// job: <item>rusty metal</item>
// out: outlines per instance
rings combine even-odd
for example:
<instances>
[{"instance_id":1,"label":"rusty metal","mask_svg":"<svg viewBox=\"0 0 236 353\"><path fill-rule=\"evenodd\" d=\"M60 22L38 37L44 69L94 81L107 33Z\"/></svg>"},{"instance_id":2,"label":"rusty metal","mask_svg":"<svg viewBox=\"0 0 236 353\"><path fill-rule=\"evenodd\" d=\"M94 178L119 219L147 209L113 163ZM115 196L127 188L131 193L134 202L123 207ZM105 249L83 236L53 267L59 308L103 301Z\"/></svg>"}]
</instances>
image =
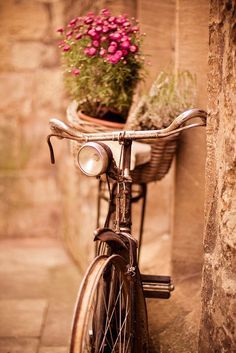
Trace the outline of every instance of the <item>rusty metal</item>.
<instances>
[{"instance_id":1,"label":"rusty metal","mask_svg":"<svg viewBox=\"0 0 236 353\"><path fill-rule=\"evenodd\" d=\"M74 140L81 143L91 141L113 141L136 140L155 139L167 137L188 129L206 125L207 114L205 111L198 109L191 109L179 115L167 128L159 130L137 131L120 131L108 132L94 133L88 134L80 133L75 129L71 127L63 122L57 119L51 119L49 123L52 131L52 135L60 138L64 138ZM185 123L194 118L200 118L202 122L198 123L193 123L189 125L184 125Z\"/></svg>"}]
</instances>

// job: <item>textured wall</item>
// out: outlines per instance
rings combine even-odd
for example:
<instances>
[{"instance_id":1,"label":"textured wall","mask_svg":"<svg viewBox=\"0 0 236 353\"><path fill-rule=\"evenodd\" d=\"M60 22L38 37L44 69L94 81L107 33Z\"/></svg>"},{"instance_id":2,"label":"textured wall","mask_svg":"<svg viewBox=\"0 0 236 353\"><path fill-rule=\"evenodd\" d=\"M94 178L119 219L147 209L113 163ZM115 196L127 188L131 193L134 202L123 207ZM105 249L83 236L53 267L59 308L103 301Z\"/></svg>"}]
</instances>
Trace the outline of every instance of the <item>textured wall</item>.
<instances>
[{"instance_id":1,"label":"textured wall","mask_svg":"<svg viewBox=\"0 0 236 353\"><path fill-rule=\"evenodd\" d=\"M59 201L60 197L53 172L49 164L49 157L45 139L48 129L48 120L50 116L61 115L63 108L63 89L55 36L55 29L62 23L66 6L66 1L16 1L0 1L0 29L1 33L0 72L1 89L0 94L0 174L0 210L1 214L0 225L0 236L43 236L54 235L58 230L59 223L58 219L60 212Z\"/></svg>"},{"instance_id":2,"label":"textured wall","mask_svg":"<svg viewBox=\"0 0 236 353\"><path fill-rule=\"evenodd\" d=\"M235 232L236 214L236 120L236 102L235 98L236 90L236 6L234 1L228 1L210 0L210 24L209 81L209 115L207 139L206 200L206 226L204 246L205 256L202 297L203 305L199 352L213 353L229 353L236 352L236 236Z\"/></svg>"},{"instance_id":3,"label":"textured wall","mask_svg":"<svg viewBox=\"0 0 236 353\"><path fill-rule=\"evenodd\" d=\"M206 147L205 142L205 128L199 128L194 130L189 130L181 135L179 147L176 159L176 171L173 224L172 255L172 268L174 276L178 277L196 273L201 270L202 262L202 244L204 224L204 194L205 152ZM208 21L209 5L207 0L177 0L176 5L176 45L175 62L176 68L184 70L188 69L191 73L196 75L197 81L197 99L196 106L206 110L207 102L207 67L208 45Z\"/></svg>"},{"instance_id":4,"label":"textured wall","mask_svg":"<svg viewBox=\"0 0 236 353\"><path fill-rule=\"evenodd\" d=\"M174 63L175 39L174 41L175 31L175 0L164 1L160 0L153 1L147 0L139 0L137 8L138 17L140 21L140 25L142 30L146 35L144 42L144 52L146 55L146 61L150 64L146 67L149 74L146 78L146 88L147 90L160 71L169 67L173 67ZM148 184L148 192L147 215L145 227L146 231L145 238L148 242L158 238L164 234L169 235L170 231L173 194L173 169L171 169L167 176L159 182ZM144 257L149 255L143 252Z\"/></svg>"}]
</instances>

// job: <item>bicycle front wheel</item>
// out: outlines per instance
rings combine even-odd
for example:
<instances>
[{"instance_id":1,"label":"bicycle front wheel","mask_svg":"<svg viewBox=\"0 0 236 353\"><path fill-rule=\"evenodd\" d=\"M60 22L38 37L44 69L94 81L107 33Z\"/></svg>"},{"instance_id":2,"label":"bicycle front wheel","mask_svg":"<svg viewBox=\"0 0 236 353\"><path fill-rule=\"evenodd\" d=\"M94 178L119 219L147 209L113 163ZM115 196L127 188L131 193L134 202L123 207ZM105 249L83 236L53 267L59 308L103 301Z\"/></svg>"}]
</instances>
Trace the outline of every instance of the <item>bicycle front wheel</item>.
<instances>
[{"instance_id":1,"label":"bicycle front wheel","mask_svg":"<svg viewBox=\"0 0 236 353\"><path fill-rule=\"evenodd\" d=\"M134 314L134 305L132 297L132 293L131 282L126 274L127 268L124 259L118 255L113 255L109 257L105 256L98 256L91 265L86 274L82 284L74 316L70 353L133 353L137 351L134 348L134 341L136 333ZM139 353L148 352L140 347ZM140 327L144 327L141 323Z\"/></svg>"}]
</instances>

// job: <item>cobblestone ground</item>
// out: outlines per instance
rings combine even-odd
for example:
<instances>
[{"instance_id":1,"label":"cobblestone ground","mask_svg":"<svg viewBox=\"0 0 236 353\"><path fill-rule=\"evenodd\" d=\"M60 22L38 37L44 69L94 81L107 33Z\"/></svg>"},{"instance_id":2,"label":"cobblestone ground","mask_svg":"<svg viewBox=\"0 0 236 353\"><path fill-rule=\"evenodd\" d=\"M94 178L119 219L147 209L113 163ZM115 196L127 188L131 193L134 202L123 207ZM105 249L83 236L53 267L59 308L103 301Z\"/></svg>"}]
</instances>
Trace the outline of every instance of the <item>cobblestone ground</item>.
<instances>
[{"instance_id":1,"label":"cobblestone ground","mask_svg":"<svg viewBox=\"0 0 236 353\"><path fill-rule=\"evenodd\" d=\"M31 239L13 239L0 241L0 337L0 353L67 353L71 319L77 292L81 278L79 272L59 241L50 239ZM196 337L199 315L199 280L197 274L191 277L178 279L175 292L169 301L153 300L148 300L148 304L151 344L151 353L196 353ZM169 248L170 244L169 235L165 234L153 242L150 238L144 245L141 259L143 273L169 274Z\"/></svg>"}]
</instances>

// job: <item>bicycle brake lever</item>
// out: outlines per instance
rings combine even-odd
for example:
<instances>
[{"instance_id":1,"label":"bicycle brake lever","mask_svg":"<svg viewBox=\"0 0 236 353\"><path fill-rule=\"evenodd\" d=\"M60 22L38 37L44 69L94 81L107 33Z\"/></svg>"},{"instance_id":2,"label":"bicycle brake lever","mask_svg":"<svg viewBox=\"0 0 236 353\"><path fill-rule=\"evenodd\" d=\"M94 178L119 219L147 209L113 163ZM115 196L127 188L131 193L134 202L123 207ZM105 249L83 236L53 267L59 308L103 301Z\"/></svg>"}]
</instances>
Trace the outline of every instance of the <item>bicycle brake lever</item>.
<instances>
[{"instance_id":1,"label":"bicycle brake lever","mask_svg":"<svg viewBox=\"0 0 236 353\"><path fill-rule=\"evenodd\" d=\"M53 134L51 134L47 136L47 141L50 153L50 156L51 164L55 164L55 157L53 147L50 139L52 139L50 138L56 135Z\"/></svg>"}]
</instances>

